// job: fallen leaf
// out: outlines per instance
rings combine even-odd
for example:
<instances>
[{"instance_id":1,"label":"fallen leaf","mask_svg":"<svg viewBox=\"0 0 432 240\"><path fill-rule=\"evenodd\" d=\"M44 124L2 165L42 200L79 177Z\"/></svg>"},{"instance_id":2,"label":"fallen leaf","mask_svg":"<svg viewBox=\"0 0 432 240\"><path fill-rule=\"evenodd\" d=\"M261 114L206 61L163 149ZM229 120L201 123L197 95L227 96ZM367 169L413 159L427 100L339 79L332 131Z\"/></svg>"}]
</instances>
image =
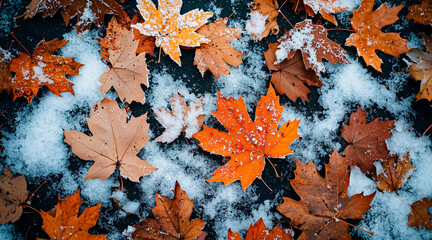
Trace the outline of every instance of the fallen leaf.
<instances>
[{"instance_id":1,"label":"fallen leaf","mask_svg":"<svg viewBox=\"0 0 432 240\"><path fill-rule=\"evenodd\" d=\"M144 35L156 37L156 46L162 48L166 54L170 56L177 64L181 66L180 55L181 57L180 46L197 47L202 43L208 43L210 40L194 31L205 24L212 15L211 13L195 9L183 15L180 14L180 9L182 5L182 0L159 0L158 7L158 11L151 0L138 0L137 9L138 8L145 22L141 23L133 24L132 27L137 29Z\"/></svg>"},{"instance_id":2,"label":"fallen leaf","mask_svg":"<svg viewBox=\"0 0 432 240\"><path fill-rule=\"evenodd\" d=\"M394 120L388 120L382 121L378 118L367 124L366 111L362 111L361 107L359 107L357 112L351 114L349 124L342 127L342 136L349 144L344 151L350 166L358 166L364 174L367 172L373 176L376 176L374 160L385 160L389 154L389 150L387 148L385 140L392 136L391 130L394 128Z\"/></svg>"},{"instance_id":3,"label":"fallen leaf","mask_svg":"<svg viewBox=\"0 0 432 240\"><path fill-rule=\"evenodd\" d=\"M221 74L230 75L230 68L228 64L237 68L242 62L242 57L244 54L240 52L230 45L229 42L240 38L242 31L237 28L230 28L226 26L228 20L227 18L223 19L219 18L219 19L202 27L197 30L197 33L212 41L206 44L202 44L195 52L194 65L196 64L203 78L206 70L210 70L216 78L219 78Z\"/></svg>"},{"instance_id":4,"label":"fallen leaf","mask_svg":"<svg viewBox=\"0 0 432 240\"><path fill-rule=\"evenodd\" d=\"M338 13L348 8L349 7L341 7L340 1L336 0L290 0L290 2L295 2L296 6L298 1L303 2L300 4L299 2L300 8L299 10L305 9L308 14L312 17L319 12L322 16L323 18L337 26L338 24L333 14ZM294 9L296 9L295 6Z\"/></svg>"},{"instance_id":5,"label":"fallen leaf","mask_svg":"<svg viewBox=\"0 0 432 240\"><path fill-rule=\"evenodd\" d=\"M160 136L155 139L155 141L169 143L173 142L183 131L186 138L191 138L193 134L197 133L201 128L205 117L202 107L204 99L202 97L195 100L188 106L185 101L184 97L179 92L170 98L172 112L164 108L162 109L153 109L156 119L167 129Z\"/></svg>"},{"instance_id":6,"label":"fallen leaf","mask_svg":"<svg viewBox=\"0 0 432 240\"><path fill-rule=\"evenodd\" d=\"M407 69L410 74L411 78L416 80L421 81L420 89L416 96L416 101L422 99L426 99L432 102L432 34L428 37L424 35L422 41L426 48L425 52L421 51L418 49L414 49L408 52L407 54L414 63L410 65L408 69Z\"/></svg>"},{"instance_id":7,"label":"fallen leaf","mask_svg":"<svg viewBox=\"0 0 432 240\"><path fill-rule=\"evenodd\" d=\"M279 34L279 27L277 23L277 17L279 14L279 8L277 0L255 0L250 6L251 11L250 16L251 14L251 18L246 24L246 29L252 29L251 36L254 39L261 40L269 35L270 31L275 35ZM257 24L264 20L265 22L265 30L261 31L263 26L257 26Z\"/></svg>"},{"instance_id":8,"label":"fallen leaf","mask_svg":"<svg viewBox=\"0 0 432 240\"><path fill-rule=\"evenodd\" d=\"M408 6L409 12L406 17L406 18L410 18L414 20L416 22L420 24L428 25L432 26L432 1L430 0L420 0L420 4Z\"/></svg>"},{"instance_id":9,"label":"fallen leaf","mask_svg":"<svg viewBox=\"0 0 432 240\"><path fill-rule=\"evenodd\" d=\"M382 165L384 172L378 175L376 185L381 191L392 192L396 190L401 188L412 174L415 169L412 165L408 156L409 155L405 155L399 158L396 156L391 156L387 158L384 162L383 160Z\"/></svg>"},{"instance_id":10,"label":"fallen leaf","mask_svg":"<svg viewBox=\"0 0 432 240\"><path fill-rule=\"evenodd\" d=\"M397 15L399 11L403 8L403 4L393 8L389 7L385 4L381 5L376 11L373 12L374 0L363 0L359 9L357 10L353 9L353 16L350 20L353 28L356 32L350 35L345 44L347 46L356 46L358 53L358 55L363 57L367 66L371 66L378 71L382 73L381 66L382 61L375 51L377 50L395 57L410 50L406 44L408 40L401 38L398 33L383 33L380 29L395 22L399 19Z\"/></svg>"},{"instance_id":11,"label":"fallen leaf","mask_svg":"<svg viewBox=\"0 0 432 240\"><path fill-rule=\"evenodd\" d=\"M261 217L254 225L251 224L247 232L245 240L267 240L265 239L272 240L290 240L294 234L295 233L290 230L285 230L281 228L281 227L277 225L270 231L268 229L264 224L264 223ZM228 231L228 240L243 240L238 232L234 233L232 232L230 227Z\"/></svg>"},{"instance_id":12,"label":"fallen leaf","mask_svg":"<svg viewBox=\"0 0 432 240\"><path fill-rule=\"evenodd\" d=\"M415 202L411 205L411 211L408 218L408 224L410 227L414 227L418 229L422 226L427 229L432 230L431 219L432 221L432 215L429 210L432 206L432 200L429 200L427 197Z\"/></svg>"},{"instance_id":13,"label":"fallen leaf","mask_svg":"<svg viewBox=\"0 0 432 240\"><path fill-rule=\"evenodd\" d=\"M321 177L313 163L304 164L300 161L296 161L295 179L290 180L291 186L300 197L300 201L284 197L284 201L281 205L277 206L277 210L286 217L290 218L293 225L303 231L298 240L311 239L352 239L348 231L350 225L345 221L349 219L362 220L362 214L370 209L370 204L374 197L375 193L365 196L362 194L358 194L348 197L347 192L349 181L348 161L335 150L330 157L329 163L325 167L325 178Z\"/></svg>"},{"instance_id":14,"label":"fallen leaf","mask_svg":"<svg viewBox=\"0 0 432 240\"><path fill-rule=\"evenodd\" d=\"M21 216L23 212L22 204L26 201L28 194L27 188L27 184L26 180L24 176L14 177L11 171L7 168L3 168L3 174L0 178L0 224L17 221Z\"/></svg>"},{"instance_id":15,"label":"fallen leaf","mask_svg":"<svg viewBox=\"0 0 432 240\"><path fill-rule=\"evenodd\" d=\"M122 102L125 98L128 103L134 101L144 103L145 96L140 84L145 84L148 88L148 76L149 72L147 69L145 54L143 53L136 56L135 52L139 44L139 40L135 40L132 31L129 31L129 33L122 35L120 49L118 50L109 50L109 57L112 64L106 72L101 75L100 80L101 85L100 87L101 93L107 93L113 86Z\"/></svg>"},{"instance_id":16,"label":"fallen leaf","mask_svg":"<svg viewBox=\"0 0 432 240\"><path fill-rule=\"evenodd\" d=\"M121 175L135 182L139 182L139 178L145 175L149 175L152 171L157 170L152 165L136 156L139 152L147 143L149 139L147 135L149 126L146 120L146 114L137 118L133 117L127 122L126 110L120 110L117 103L108 99L104 99L101 103L96 106L87 120L92 136L88 136L85 134L74 130L64 131L65 137L64 141L70 145L73 153L83 160L92 161L96 161L90 168L84 180L98 178L101 180L105 180L113 173L118 165Z\"/></svg>"},{"instance_id":17,"label":"fallen leaf","mask_svg":"<svg viewBox=\"0 0 432 240\"><path fill-rule=\"evenodd\" d=\"M26 12L23 13L24 19L31 18L39 12L42 12L42 17L45 18L49 16L50 17L54 16L55 13L61 9L67 7L71 2L71 0L31 0L31 1L26 7Z\"/></svg>"},{"instance_id":18,"label":"fallen leaf","mask_svg":"<svg viewBox=\"0 0 432 240\"><path fill-rule=\"evenodd\" d=\"M276 60L275 64L279 64L285 59L289 59L293 57L298 50L301 50L303 57L303 61L305 65L306 69L312 69L318 74L326 71L322 62L323 57L334 64L339 62L346 63L350 63L345 55L345 50L336 43L327 38L327 30L321 25L313 24L311 20L307 19L296 24L294 28L290 30L286 33L278 40L280 43L276 52Z\"/></svg>"},{"instance_id":19,"label":"fallen leaf","mask_svg":"<svg viewBox=\"0 0 432 240\"><path fill-rule=\"evenodd\" d=\"M274 86L276 91L280 94L284 94L294 102L299 98L309 102L307 95L311 91L305 85L320 87L322 84L318 77L312 69L306 69L303 59L299 50L298 49L292 58L283 60L280 64L275 65L276 59L276 50L280 43L269 43L270 47L267 52L264 52L267 67L271 70L274 70L271 77L271 82Z\"/></svg>"},{"instance_id":20,"label":"fallen leaf","mask_svg":"<svg viewBox=\"0 0 432 240\"><path fill-rule=\"evenodd\" d=\"M41 210L41 216L43 220L42 228L48 235L52 239L71 239L108 240L104 235L93 235L88 232L91 228L95 226L100 215L99 212L101 206L101 202L95 206L84 209L79 217L78 216L80 205L81 205L80 190L77 190L74 194L66 198L66 200L61 200L60 195L58 204L54 208L47 212Z\"/></svg>"},{"instance_id":21,"label":"fallen leaf","mask_svg":"<svg viewBox=\"0 0 432 240\"><path fill-rule=\"evenodd\" d=\"M146 218L142 221L141 225L134 225L135 231L131 234L131 239L144 239L167 240L181 239L182 240L192 240L198 237L203 233L201 230L206 222L200 219L189 220L193 210L193 201L188 198L186 191L182 190L178 182L176 181L173 200L159 194L155 195L156 206L152 209L155 219Z\"/></svg>"},{"instance_id":22,"label":"fallen leaf","mask_svg":"<svg viewBox=\"0 0 432 240\"><path fill-rule=\"evenodd\" d=\"M10 71L10 64L8 59L6 59L5 55L1 50L0 53L0 92L5 91L9 93L10 93L12 85L12 75Z\"/></svg>"},{"instance_id":23,"label":"fallen leaf","mask_svg":"<svg viewBox=\"0 0 432 240\"><path fill-rule=\"evenodd\" d=\"M231 97L227 99L220 92L217 101L218 110L212 113L225 127L228 131L228 133L204 126L204 130L193 135L200 143L199 145L205 150L212 153L230 157L228 163L216 170L211 178L206 181L212 182L224 182L225 185L231 183L236 180L240 180L243 190L249 187L256 178L260 178L265 165L265 160L267 157L278 158L282 158L289 154L293 153L289 148L290 143L299 137L297 130L300 121L296 120L287 122L277 131L278 125L284 107L279 105L279 97L277 97L272 86L270 85L267 96L262 96L256 107L255 118L254 123L249 116L244 102L242 98L238 100Z\"/></svg>"},{"instance_id":24,"label":"fallen leaf","mask_svg":"<svg viewBox=\"0 0 432 240\"><path fill-rule=\"evenodd\" d=\"M54 39L48 42L43 40L37 45L32 55L30 55L20 52L18 57L12 59L10 66L10 71L17 73L12 81L12 89L14 93L14 100L19 97L26 97L30 104L32 98L37 95L39 88L43 85L47 86L49 90L58 96L63 92L70 92L74 94L72 87L74 84L66 79L65 75L79 75L79 68L84 65L74 61L74 58L57 56L52 55L65 45L69 41Z\"/></svg>"}]
</instances>

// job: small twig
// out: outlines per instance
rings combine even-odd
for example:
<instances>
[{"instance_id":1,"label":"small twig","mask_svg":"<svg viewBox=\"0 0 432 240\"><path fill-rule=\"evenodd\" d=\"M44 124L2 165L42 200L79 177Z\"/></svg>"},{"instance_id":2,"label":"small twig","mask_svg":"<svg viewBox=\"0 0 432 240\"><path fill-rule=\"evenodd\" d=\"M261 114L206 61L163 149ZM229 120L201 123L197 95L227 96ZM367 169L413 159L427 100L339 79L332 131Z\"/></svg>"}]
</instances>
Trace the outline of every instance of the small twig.
<instances>
[{"instance_id":1,"label":"small twig","mask_svg":"<svg viewBox=\"0 0 432 240\"><path fill-rule=\"evenodd\" d=\"M7 50L9 50L12 46L14 42L14 40L12 40Z\"/></svg>"},{"instance_id":2,"label":"small twig","mask_svg":"<svg viewBox=\"0 0 432 240\"><path fill-rule=\"evenodd\" d=\"M25 48L23 44L17 39L13 32L11 32L11 34L15 39L21 46L22 47L23 47L30 57L31 56L33 55L31 54L30 53L27 49L28 48Z\"/></svg>"},{"instance_id":3,"label":"small twig","mask_svg":"<svg viewBox=\"0 0 432 240\"><path fill-rule=\"evenodd\" d=\"M287 2L289 0L285 0L282 5L278 8L278 10L282 8Z\"/></svg>"},{"instance_id":4,"label":"small twig","mask_svg":"<svg viewBox=\"0 0 432 240\"><path fill-rule=\"evenodd\" d=\"M294 11L296 14L297 10L297 9L299 5L300 0L297 0L297 1Z\"/></svg>"},{"instance_id":5,"label":"small twig","mask_svg":"<svg viewBox=\"0 0 432 240\"><path fill-rule=\"evenodd\" d=\"M262 178L260 178L261 180L268 189L272 192L273 191L266 183Z\"/></svg>"},{"instance_id":6,"label":"small twig","mask_svg":"<svg viewBox=\"0 0 432 240\"><path fill-rule=\"evenodd\" d=\"M234 14L234 12L232 12L227 18L227 20L231 18Z\"/></svg>"},{"instance_id":7,"label":"small twig","mask_svg":"<svg viewBox=\"0 0 432 240\"><path fill-rule=\"evenodd\" d=\"M154 61L154 59L151 59L151 60L147 62L147 64Z\"/></svg>"},{"instance_id":8,"label":"small twig","mask_svg":"<svg viewBox=\"0 0 432 240\"><path fill-rule=\"evenodd\" d=\"M27 240L29 229L30 231L31 226L29 226L26 231L25 240Z\"/></svg>"},{"instance_id":9,"label":"small twig","mask_svg":"<svg viewBox=\"0 0 432 240\"><path fill-rule=\"evenodd\" d=\"M40 184L33 192L30 192L26 200L26 202L32 202L32 200L35 194L47 181L46 180Z\"/></svg>"}]
</instances>

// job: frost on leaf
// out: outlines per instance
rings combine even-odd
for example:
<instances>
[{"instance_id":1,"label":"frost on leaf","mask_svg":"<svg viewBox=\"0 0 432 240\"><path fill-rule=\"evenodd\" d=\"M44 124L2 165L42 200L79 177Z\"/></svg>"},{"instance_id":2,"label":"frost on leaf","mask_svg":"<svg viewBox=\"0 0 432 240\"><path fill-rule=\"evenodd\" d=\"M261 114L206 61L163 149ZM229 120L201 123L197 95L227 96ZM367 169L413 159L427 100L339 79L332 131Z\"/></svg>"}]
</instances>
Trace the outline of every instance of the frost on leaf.
<instances>
[{"instance_id":1,"label":"frost on leaf","mask_svg":"<svg viewBox=\"0 0 432 240\"><path fill-rule=\"evenodd\" d=\"M282 158L289 154L293 153L289 148L290 143L299 137L297 131L300 120L295 120L292 122L288 121L277 131L278 125L284 107L279 105L279 97L277 97L271 84L266 96L262 96L256 107L255 118L254 123L249 116L244 102L242 98L238 100L231 97L227 99L220 92L217 101L218 110L212 113L224 126L228 131L228 133L204 126L203 130L193 135L200 143L199 145L205 150L212 153L230 157L229 162L216 170L211 178L206 181L212 182L222 182L228 184L239 179L244 191L256 178L260 178L265 165L265 157Z\"/></svg>"},{"instance_id":2,"label":"frost on leaf","mask_svg":"<svg viewBox=\"0 0 432 240\"><path fill-rule=\"evenodd\" d=\"M414 20L416 22L420 24L428 25L432 26L432 1L430 0L420 0L420 4L408 6L409 12L406 17L406 18L410 18Z\"/></svg>"},{"instance_id":3,"label":"frost on leaf","mask_svg":"<svg viewBox=\"0 0 432 240\"><path fill-rule=\"evenodd\" d=\"M147 65L145 61L145 53L141 53L137 57L135 53L139 44L139 40L135 40L132 31L130 31L121 36L120 50L109 50L109 58L112 65L104 74L102 74L99 80L101 84L100 89L102 94L109 91L113 86L121 101L125 100L130 103L133 101L144 103L145 95L144 97L144 92L141 87L141 84L148 86L148 76L149 72L147 69Z\"/></svg>"},{"instance_id":4,"label":"frost on leaf","mask_svg":"<svg viewBox=\"0 0 432 240\"><path fill-rule=\"evenodd\" d=\"M306 69L312 69L318 74L326 71L322 62L323 57L334 64L339 62L346 63L350 63L345 55L345 50L336 43L327 38L327 30L321 25L313 24L311 20L307 19L296 24L294 28L290 30L278 40L280 43L276 52L276 62L273 64L279 64L285 59L290 59L296 54L297 50L301 51Z\"/></svg>"},{"instance_id":5,"label":"frost on leaf","mask_svg":"<svg viewBox=\"0 0 432 240\"><path fill-rule=\"evenodd\" d=\"M248 230L246 235L245 240L267 240L265 239L272 240L291 240L294 234L295 233L291 230L286 230L277 225L273 229L269 231L267 227L265 226L263 221L261 217L254 225L251 224ZM230 227L228 231L228 240L243 240L238 232L232 232Z\"/></svg>"},{"instance_id":6,"label":"frost on leaf","mask_svg":"<svg viewBox=\"0 0 432 240\"><path fill-rule=\"evenodd\" d=\"M133 24L132 27L140 31L142 35L153 36L156 38L156 46L162 48L166 54L170 56L178 65L181 65L180 55L181 57L180 46L197 47L202 43L208 43L210 40L194 31L205 24L212 15L211 13L195 9L183 15L180 14L180 9L182 5L182 0L159 0L157 9L151 0L138 0L137 8L138 8L145 22L141 23Z\"/></svg>"},{"instance_id":7,"label":"frost on leaf","mask_svg":"<svg viewBox=\"0 0 432 240\"><path fill-rule=\"evenodd\" d=\"M189 105L187 105L183 96L179 93L170 98L172 112L164 108L162 109L153 109L157 120L167 129L159 136L154 141L170 143L174 141L183 131L186 138L191 138L193 134L197 133L201 129L205 116L202 107L204 99L202 97L195 100Z\"/></svg>"},{"instance_id":8,"label":"frost on leaf","mask_svg":"<svg viewBox=\"0 0 432 240\"><path fill-rule=\"evenodd\" d=\"M401 38L397 32L385 33L381 31L382 28L397 21L399 19L397 15L399 11L403 8L403 4L392 8L384 4L374 11L373 12L374 0L363 0L358 10L353 10L353 16L350 20L355 33L350 35L345 44L347 46L355 46L357 49L358 55L364 58L366 65L371 66L378 71L381 72L381 65L382 61L377 54L376 49L392 56L397 57L401 54L408 52L410 50L406 44L408 40Z\"/></svg>"},{"instance_id":9,"label":"frost on leaf","mask_svg":"<svg viewBox=\"0 0 432 240\"><path fill-rule=\"evenodd\" d=\"M382 167L384 172L377 176L377 182L376 182L378 189L383 191L392 192L402 187L413 173L415 169L412 165L408 155L403 156L398 158L397 156L389 156L386 160L382 162Z\"/></svg>"},{"instance_id":10,"label":"frost on leaf","mask_svg":"<svg viewBox=\"0 0 432 240\"><path fill-rule=\"evenodd\" d=\"M103 235L93 235L88 232L91 228L95 226L100 216L99 211L102 203L99 203L95 206L87 208L78 216L81 203L80 190L77 190L73 195L66 197L66 200L61 200L60 195L58 204L54 208L47 212L41 210L41 215L43 222L42 228L48 235L52 239L77 239L100 240L109 240Z\"/></svg>"},{"instance_id":11,"label":"frost on leaf","mask_svg":"<svg viewBox=\"0 0 432 240\"><path fill-rule=\"evenodd\" d=\"M375 193L365 196L362 193L347 197L347 189L349 185L350 173L348 170L348 161L335 150L330 157L329 163L325 167L325 178L321 177L313 163L304 164L300 161L296 161L296 169L294 172L295 178L290 181L291 186L300 197L300 201L284 197L284 203L278 206L277 210L286 217L290 218L293 225L303 231L298 240L315 239L352 239L348 231L349 227L346 221L347 219L362 220L362 214L370 209L370 204L374 197Z\"/></svg>"},{"instance_id":12,"label":"frost on leaf","mask_svg":"<svg viewBox=\"0 0 432 240\"><path fill-rule=\"evenodd\" d=\"M18 220L21 216L23 212L22 204L26 201L28 194L27 188L27 184L26 180L24 176L14 177L11 171L7 168L3 168L3 174L0 178L0 225L9 222L14 222Z\"/></svg>"},{"instance_id":13,"label":"frost on leaf","mask_svg":"<svg viewBox=\"0 0 432 240\"><path fill-rule=\"evenodd\" d=\"M174 196L172 199L158 194L155 195L156 206L152 209L155 219L149 219L151 218L144 219L140 225L134 225L135 231L129 235L130 239L149 239L172 240L176 239L187 240L193 240L200 236L202 236L204 232L200 230L204 227L205 221L199 219L189 220L193 211L193 201L188 198L186 191L182 190L177 180L174 191Z\"/></svg>"},{"instance_id":14,"label":"frost on leaf","mask_svg":"<svg viewBox=\"0 0 432 240\"><path fill-rule=\"evenodd\" d=\"M83 160L92 161L96 162L90 168L84 180L98 178L101 180L105 180L113 173L118 165L121 175L135 182L139 182L139 178L149 174L156 169L152 165L136 156L149 140L148 133L149 126L146 120L146 114L137 118L132 117L128 123L125 109L121 110L116 102L105 98L101 103L95 106L90 118L87 118L88 126L92 133L92 137L74 130L64 131L65 137L64 141L70 145L73 153Z\"/></svg>"},{"instance_id":15,"label":"frost on leaf","mask_svg":"<svg viewBox=\"0 0 432 240\"><path fill-rule=\"evenodd\" d=\"M408 224L410 227L414 227L418 229L422 226L428 230L432 230L431 219L432 221L432 215L429 210L432 206L432 200L429 200L427 197L415 202L411 205L411 211L408 218Z\"/></svg>"},{"instance_id":16,"label":"frost on leaf","mask_svg":"<svg viewBox=\"0 0 432 240\"><path fill-rule=\"evenodd\" d=\"M279 14L279 8L277 0L255 0L250 6L251 12L250 14L251 18L246 24L246 31L251 34L253 39L261 40L269 35L270 32L276 36L279 32L279 28L277 22L277 17Z\"/></svg>"},{"instance_id":17,"label":"frost on leaf","mask_svg":"<svg viewBox=\"0 0 432 240\"><path fill-rule=\"evenodd\" d=\"M432 102L432 34L428 37L424 35L422 40L424 45L426 49L424 52L418 49L413 49L407 53L408 57L414 62L407 69L410 74L411 78L416 80L421 81L420 89L416 96L416 101L422 99L426 99Z\"/></svg>"},{"instance_id":18,"label":"frost on leaf","mask_svg":"<svg viewBox=\"0 0 432 240\"><path fill-rule=\"evenodd\" d=\"M79 69L83 65L75 61L74 58L56 56L52 55L65 45L69 41L55 39L48 42L44 40L39 42L32 55L30 55L20 52L18 57L12 59L10 66L10 71L16 73L16 74L12 81L12 90L14 94L14 100L19 97L26 97L30 104L32 98L37 95L39 88L43 85L47 86L49 90L58 96L63 92L69 92L74 93L72 88L73 84L65 78L66 75L78 75Z\"/></svg>"}]
</instances>

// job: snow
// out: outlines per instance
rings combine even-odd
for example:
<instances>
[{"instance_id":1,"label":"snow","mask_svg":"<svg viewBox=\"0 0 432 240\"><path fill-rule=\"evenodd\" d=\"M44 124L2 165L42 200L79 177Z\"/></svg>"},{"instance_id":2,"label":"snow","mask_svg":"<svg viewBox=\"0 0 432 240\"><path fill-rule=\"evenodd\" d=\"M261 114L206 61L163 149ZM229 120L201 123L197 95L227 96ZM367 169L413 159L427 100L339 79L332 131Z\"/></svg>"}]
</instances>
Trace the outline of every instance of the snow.
<instances>
[{"instance_id":1,"label":"snow","mask_svg":"<svg viewBox=\"0 0 432 240\"><path fill-rule=\"evenodd\" d=\"M267 16L262 15L260 12L256 11L255 11L250 14L251 18L246 24L245 27L246 32L250 34L254 34L257 38L258 41L262 40L262 34L265 30L266 28L266 25L265 27Z\"/></svg>"}]
</instances>

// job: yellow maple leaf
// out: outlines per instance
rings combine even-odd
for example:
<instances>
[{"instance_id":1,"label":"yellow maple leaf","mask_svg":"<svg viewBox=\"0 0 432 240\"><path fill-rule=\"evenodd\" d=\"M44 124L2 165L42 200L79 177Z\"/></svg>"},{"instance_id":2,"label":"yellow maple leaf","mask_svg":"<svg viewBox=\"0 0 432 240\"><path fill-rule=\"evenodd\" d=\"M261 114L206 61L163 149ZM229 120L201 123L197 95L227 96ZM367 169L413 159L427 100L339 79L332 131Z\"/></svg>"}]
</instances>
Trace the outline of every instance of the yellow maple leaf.
<instances>
[{"instance_id":1,"label":"yellow maple leaf","mask_svg":"<svg viewBox=\"0 0 432 240\"><path fill-rule=\"evenodd\" d=\"M144 35L156 37L156 46L162 48L166 54L170 56L175 62L181 66L180 58L181 54L180 50L180 46L197 47L202 43L207 43L211 41L194 31L205 24L212 15L211 13L196 9L182 15L180 13L180 9L182 5L182 0L159 0L157 9L151 0L137 0L138 5L137 6L145 22L132 25L132 27L140 31Z\"/></svg>"}]
</instances>

